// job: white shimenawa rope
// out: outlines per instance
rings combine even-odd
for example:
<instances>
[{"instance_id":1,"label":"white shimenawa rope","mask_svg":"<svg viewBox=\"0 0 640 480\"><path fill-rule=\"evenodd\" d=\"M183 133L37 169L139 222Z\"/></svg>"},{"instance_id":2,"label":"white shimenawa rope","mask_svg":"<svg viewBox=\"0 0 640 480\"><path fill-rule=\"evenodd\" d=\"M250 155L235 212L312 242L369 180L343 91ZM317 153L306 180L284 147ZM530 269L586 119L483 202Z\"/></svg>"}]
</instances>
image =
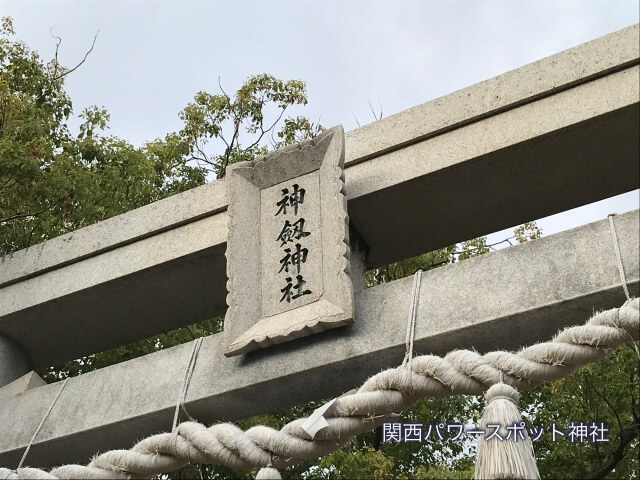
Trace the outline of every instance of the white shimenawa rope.
<instances>
[{"instance_id":1,"label":"white shimenawa rope","mask_svg":"<svg viewBox=\"0 0 640 480\"><path fill-rule=\"evenodd\" d=\"M417 270L413 277L413 281L409 314L408 318L405 342L405 356L402 363L402 367L410 368L410 364L413 357L413 351L415 335L415 329L420 290L422 270Z\"/></svg>"},{"instance_id":2,"label":"white shimenawa rope","mask_svg":"<svg viewBox=\"0 0 640 480\"><path fill-rule=\"evenodd\" d=\"M62 383L60 388L42 419L40 423L36 429L25 450L19 463L17 468L20 469L24 463L32 445L47 419L65 387L68 382L69 378L68 376ZM0 469L0 476L2 473L2 469Z\"/></svg>"},{"instance_id":3,"label":"white shimenawa rope","mask_svg":"<svg viewBox=\"0 0 640 480\"><path fill-rule=\"evenodd\" d=\"M185 402L188 389L196 364L198 354L204 337L199 337L194 343L190 358L181 387L180 393L176 405L172 427L172 432L176 432L178 421L180 408L182 408L191 420L192 418L186 410L184 403Z\"/></svg>"},{"instance_id":4,"label":"white shimenawa rope","mask_svg":"<svg viewBox=\"0 0 640 480\"><path fill-rule=\"evenodd\" d=\"M614 248L622 286L627 299L629 301L631 297L630 296L626 280L626 277L619 247L619 243L616 231L615 229L614 218L617 214L609 214L608 216L612 235L613 239Z\"/></svg>"},{"instance_id":5,"label":"white shimenawa rope","mask_svg":"<svg viewBox=\"0 0 640 480\"><path fill-rule=\"evenodd\" d=\"M246 469L271 465L276 468L286 467L300 460L310 460L330 453L359 433L375 428L395 412L408 408L424 397L463 394L479 395L501 380L521 390L530 389L546 381L566 376L582 365L599 360L621 344L640 339L639 301L636 297L620 307L596 313L584 325L565 328L550 341L525 348L516 353L497 351L483 355L469 350L455 350L443 357L424 355L413 358L409 368L402 366L381 372L371 377L355 392L337 398L324 413L328 426L317 432L313 439L301 426L305 419L294 420L278 431L265 426L256 426L244 431L229 423L215 424L208 427L196 422L182 422L173 433L156 434L141 441L128 450L113 450L96 456L88 466L68 465L55 468L49 472L37 469L23 468L16 471L0 468L0 479L54 478L115 478L148 477L178 469L190 463L219 464L236 469Z\"/></svg>"}]
</instances>

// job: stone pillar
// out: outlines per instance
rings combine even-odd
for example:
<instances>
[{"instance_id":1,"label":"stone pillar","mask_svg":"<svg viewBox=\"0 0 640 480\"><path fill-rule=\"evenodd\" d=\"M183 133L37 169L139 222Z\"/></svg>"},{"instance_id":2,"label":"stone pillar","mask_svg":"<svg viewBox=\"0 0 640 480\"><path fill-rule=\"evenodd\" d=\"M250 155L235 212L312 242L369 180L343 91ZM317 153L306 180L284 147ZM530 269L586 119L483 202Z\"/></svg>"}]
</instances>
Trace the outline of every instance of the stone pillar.
<instances>
[{"instance_id":1,"label":"stone pillar","mask_svg":"<svg viewBox=\"0 0 640 480\"><path fill-rule=\"evenodd\" d=\"M21 346L10 338L0 335L0 387L7 385L30 371L28 358Z\"/></svg>"}]
</instances>

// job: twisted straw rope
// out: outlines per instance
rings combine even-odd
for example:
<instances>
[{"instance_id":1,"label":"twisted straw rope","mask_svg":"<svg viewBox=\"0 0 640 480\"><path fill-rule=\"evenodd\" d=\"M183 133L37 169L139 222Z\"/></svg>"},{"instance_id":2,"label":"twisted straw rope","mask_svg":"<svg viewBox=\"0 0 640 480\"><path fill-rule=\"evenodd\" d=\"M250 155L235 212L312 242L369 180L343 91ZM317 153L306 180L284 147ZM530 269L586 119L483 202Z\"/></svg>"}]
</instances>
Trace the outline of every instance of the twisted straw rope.
<instances>
[{"instance_id":1,"label":"twisted straw rope","mask_svg":"<svg viewBox=\"0 0 640 480\"><path fill-rule=\"evenodd\" d=\"M404 366L380 372L367 380L356 392L338 398L324 415L330 425L319 432L313 440L302 427L303 419L290 422L279 431L263 426L255 426L245 432L232 424L218 424L208 427L196 422L182 422L174 432L154 435L141 441L129 450L114 450L96 456L88 466L68 465L55 468L49 472L32 468L22 468L15 471L0 467L0 479L47 479L64 478L91 479L151 477L156 474L176 470L190 463L219 464L238 469L268 466L280 468L302 460L313 459L331 452L357 434L377 426L393 413L409 407L425 396L445 396L459 394L481 394L492 385L502 381L519 389L529 389L546 381L566 376L582 365L599 360L616 347L640 339L639 300L635 298L626 302L623 306L594 314L585 325L565 328L549 342L537 344L515 353L496 351L483 355L467 350L452 351L443 358L431 355L418 356L411 361L409 369Z\"/></svg>"}]
</instances>

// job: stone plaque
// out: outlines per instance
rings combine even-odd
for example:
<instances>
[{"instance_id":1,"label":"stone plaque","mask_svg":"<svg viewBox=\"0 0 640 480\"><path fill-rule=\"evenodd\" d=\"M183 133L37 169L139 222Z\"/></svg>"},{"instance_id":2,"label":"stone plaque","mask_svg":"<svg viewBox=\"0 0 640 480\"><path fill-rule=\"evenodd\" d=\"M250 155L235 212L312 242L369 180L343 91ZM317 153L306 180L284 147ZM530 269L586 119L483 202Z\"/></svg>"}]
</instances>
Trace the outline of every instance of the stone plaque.
<instances>
[{"instance_id":1,"label":"stone plaque","mask_svg":"<svg viewBox=\"0 0 640 480\"><path fill-rule=\"evenodd\" d=\"M350 277L348 220L344 187L344 134L341 127L334 127L313 139L280 149L254 161L235 164L227 169L229 229L227 245L228 305L224 330L227 357L347 324L353 322L353 289Z\"/></svg>"}]
</instances>

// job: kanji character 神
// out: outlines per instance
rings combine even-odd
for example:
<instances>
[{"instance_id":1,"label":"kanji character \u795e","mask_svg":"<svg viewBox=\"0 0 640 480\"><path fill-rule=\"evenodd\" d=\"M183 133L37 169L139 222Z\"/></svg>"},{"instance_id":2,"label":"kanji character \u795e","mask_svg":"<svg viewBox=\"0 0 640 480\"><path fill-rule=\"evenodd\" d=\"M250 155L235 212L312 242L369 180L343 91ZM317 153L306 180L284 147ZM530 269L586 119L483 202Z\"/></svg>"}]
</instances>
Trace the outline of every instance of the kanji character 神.
<instances>
[{"instance_id":1,"label":"kanji character \u795e","mask_svg":"<svg viewBox=\"0 0 640 480\"><path fill-rule=\"evenodd\" d=\"M285 248L284 251L287 254L280 261L281 266L278 273L282 272L283 270L288 273L289 271L289 266L296 267L296 273L300 273L300 267L301 263L305 263L307 259L308 253L308 248L302 248L298 242L296 245L296 250L292 253L290 248Z\"/></svg>"},{"instance_id":2,"label":"kanji character \u795e","mask_svg":"<svg viewBox=\"0 0 640 480\"><path fill-rule=\"evenodd\" d=\"M287 188L282 189L283 198L276 203L276 206L279 207L275 215L276 216L282 213L285 215L287 214L286 208L289 206L293 207L295 216L298 212L298 205L304 203L305 189L303 188L299 188L299 184L293 184L293 192L290 196Z\"/></svg>"},{"instance_id":3,"label":"kanji character \u795e","mask_svg":"<svg viewBox=\"0 0 640 480\"><path fill-rule=\"evenodd\" d=\"M588 437L588 428L586 424L581 422L578 423L572 422L568 426L568 434L569 438L572 443L576 442L584 442Z\"/></svg>"}]
</instances>

